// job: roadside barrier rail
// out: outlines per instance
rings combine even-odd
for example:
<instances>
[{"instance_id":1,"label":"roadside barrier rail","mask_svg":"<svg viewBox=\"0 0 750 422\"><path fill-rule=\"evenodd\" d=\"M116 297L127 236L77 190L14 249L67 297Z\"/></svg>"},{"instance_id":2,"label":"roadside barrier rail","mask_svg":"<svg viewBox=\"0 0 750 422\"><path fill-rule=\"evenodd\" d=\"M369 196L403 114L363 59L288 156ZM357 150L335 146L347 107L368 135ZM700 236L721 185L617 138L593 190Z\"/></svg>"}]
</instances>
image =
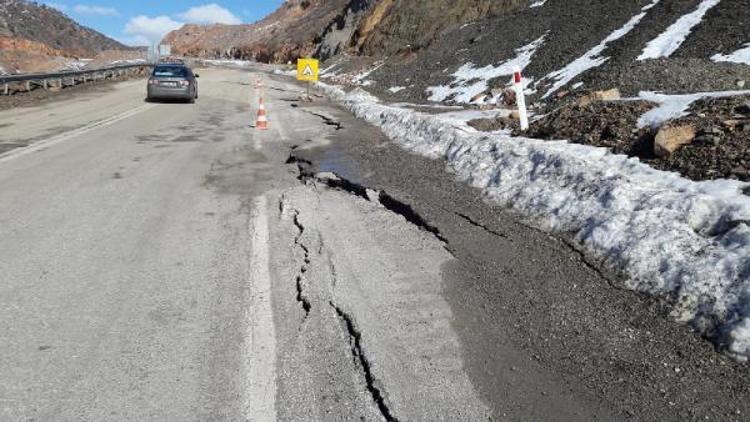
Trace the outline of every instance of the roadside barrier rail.
<instances>
[{"instance_id":1,"label":"roadside barrier rail","mask_svg":"<svg viewBox=\"0 0 750 422\"><path fill-rule=\"evenodd\" d=\"M24 91L28 92L40 87L46 90L52 88L61 89L67 86L73 86L82 83L94 82L102 80L119 78L128 73L130 70L138 68L150 68L154 66L149 63L143 63L139 64L129 64L112 66L103 68L65 71L49 73L7 75L0 75L0 94L5 95L9 95L13 92Z\"/></svg>"}]
</instances>

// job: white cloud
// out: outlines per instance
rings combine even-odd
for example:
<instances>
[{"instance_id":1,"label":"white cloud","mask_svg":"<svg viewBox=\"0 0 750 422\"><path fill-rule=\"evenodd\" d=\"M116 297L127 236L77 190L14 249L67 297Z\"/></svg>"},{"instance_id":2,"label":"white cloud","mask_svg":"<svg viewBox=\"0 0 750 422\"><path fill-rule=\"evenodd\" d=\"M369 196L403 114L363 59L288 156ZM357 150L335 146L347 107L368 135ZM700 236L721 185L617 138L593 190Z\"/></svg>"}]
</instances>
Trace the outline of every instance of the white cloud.
<instances>
[{"instance_id":1,"label":"white cloud","mask_svg":"<svg viewBox=\"0 0 750 422\"><path fill-rule=\"evenodd\" d=\"M240 24L242 20L228 10L214 3L205 5L194 7L178 16L179 18L187 22L202 24L214 24L218 23L223 24Z\"/></svg>"},{"instance_id":2,"label":"white cloud","mask_svg":"<svg viewBox=\"0 0 750 422\"><path fill-rule=\"evenodd\" d=\"M181 28L183 23L174 20L167 16L150 17L142 15L133 18L126 24L124 32L127 36L122 40L131 45L148 45L159 42L165 35L171 31Z\"/></svg>"},{"instance_id":3,"label":"white cloud","mask_svg":"<svg viewBox=\"0 0 750 422\"><path fill-rule=\"evenodd\" d=\"M84 15L105 16L119 16L119 12L114 8L110 7L98 6L94 5L90 6L88 5L78 4L73 7L74 12Z\"/></svg>"}]
</instances>

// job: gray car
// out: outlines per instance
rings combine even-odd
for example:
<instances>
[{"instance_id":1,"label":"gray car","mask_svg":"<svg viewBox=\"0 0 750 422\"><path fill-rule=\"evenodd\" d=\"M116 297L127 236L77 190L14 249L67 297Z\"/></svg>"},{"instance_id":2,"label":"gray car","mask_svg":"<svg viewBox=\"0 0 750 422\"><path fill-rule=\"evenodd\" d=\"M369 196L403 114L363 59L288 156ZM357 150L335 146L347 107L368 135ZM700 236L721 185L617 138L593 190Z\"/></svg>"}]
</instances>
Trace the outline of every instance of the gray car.
<instances>
[{"instance_id":1,"label":"gray car","mask_svg":"<svg viewBox=\"0 0 750 422\"><path fill-rule=\"evenodd\" d=\"M190 68L181 64L160 64L155 67L148 82L147 93L147 100L151 101L159 99L166 100L184 100L193 103L198 97L198 92L197 79L200 75L194 74Z\"/></svg>"}]
</instances>

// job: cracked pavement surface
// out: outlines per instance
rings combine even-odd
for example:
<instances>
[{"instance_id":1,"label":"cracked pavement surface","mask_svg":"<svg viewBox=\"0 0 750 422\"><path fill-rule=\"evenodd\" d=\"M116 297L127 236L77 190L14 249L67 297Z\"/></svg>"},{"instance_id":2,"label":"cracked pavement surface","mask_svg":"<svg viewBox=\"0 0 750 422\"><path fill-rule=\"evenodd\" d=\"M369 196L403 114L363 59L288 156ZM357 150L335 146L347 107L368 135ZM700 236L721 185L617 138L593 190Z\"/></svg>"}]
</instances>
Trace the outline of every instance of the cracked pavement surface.
<instances>
[{"instance_id":1,"label":"cracked pavement surface","mask_svg":"<svg viewBox=\"0 0 750 422\"><path fill-rule=\"evenodd\" d=\"M476 421L481 420L743 420L750 411L748 369L714 352L709 344L668 319L659 303L622 288L618 274L609 274L567 240L541 233L519 216L486 206L477 192L452 180L441 163L404 153L371 128L321 97L300 101L304 89L285 79L258 70L201 69L201 97L197 104L143 104L143 86L128 81L97 97L83 95L33 108L0 111L0 275L0 420L250 420ZM252 129L256 100L250 81L263 77L271 130L263 132Z\"/></svg>"}]
</instances>

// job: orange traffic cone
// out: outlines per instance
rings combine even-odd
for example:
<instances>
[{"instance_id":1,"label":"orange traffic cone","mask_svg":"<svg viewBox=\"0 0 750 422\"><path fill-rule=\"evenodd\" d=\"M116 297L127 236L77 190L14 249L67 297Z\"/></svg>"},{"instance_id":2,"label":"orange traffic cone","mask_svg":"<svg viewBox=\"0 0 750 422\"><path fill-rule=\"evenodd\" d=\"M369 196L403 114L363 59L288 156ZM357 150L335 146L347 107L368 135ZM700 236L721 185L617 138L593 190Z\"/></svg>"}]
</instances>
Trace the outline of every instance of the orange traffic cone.
<instances>
[{"instance_id":1,"label":"orange traffic cone","mask_svg":"<svg viewBox=\"0 0 750 422\"><path fill-rule=\"evenodd\" d=\"M262 96L260 99L259 109L257 115L256 126L256 130L268 130L268 122L264 102Z\"/></svg>"}]
</instances>

